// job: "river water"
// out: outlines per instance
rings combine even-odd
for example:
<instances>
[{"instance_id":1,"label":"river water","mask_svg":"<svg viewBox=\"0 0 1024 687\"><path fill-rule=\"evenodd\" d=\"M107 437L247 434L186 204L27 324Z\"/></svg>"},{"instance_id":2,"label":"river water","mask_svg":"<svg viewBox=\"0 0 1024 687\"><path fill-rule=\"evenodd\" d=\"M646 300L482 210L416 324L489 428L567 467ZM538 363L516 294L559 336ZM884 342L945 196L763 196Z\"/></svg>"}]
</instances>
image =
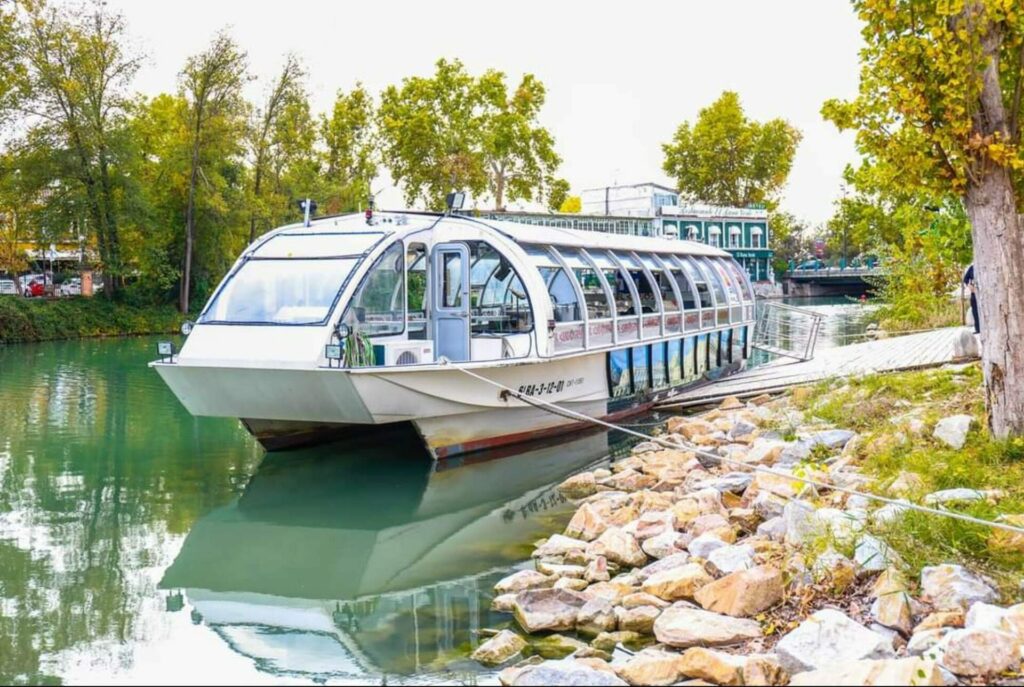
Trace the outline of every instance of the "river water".
<instances>
[{"instance_id":1,"label":"river water","mask_svg":"<svg viewBox=\"0 0 1024 687\"><path fill-rule=\"evenodd\" d=\"M489 612L492 583L526 560L535 540L564 525L573 510L554 488L564 477L588 466L606 463L629 448L626 440L600 431L509 455L432 465L411 433L398 432L386 439L266 455L235 421L190 417L145 363L154 357L155 338L133 338L0 347L0 682L6 683L360 683L385 677L389 683L489 682L494 678L464 658L477 641L477 629L507 626L510 618ZM827 315L823 346L862 329L863 307L848 302L803 302Z\"/></svg>"}]
</instances>

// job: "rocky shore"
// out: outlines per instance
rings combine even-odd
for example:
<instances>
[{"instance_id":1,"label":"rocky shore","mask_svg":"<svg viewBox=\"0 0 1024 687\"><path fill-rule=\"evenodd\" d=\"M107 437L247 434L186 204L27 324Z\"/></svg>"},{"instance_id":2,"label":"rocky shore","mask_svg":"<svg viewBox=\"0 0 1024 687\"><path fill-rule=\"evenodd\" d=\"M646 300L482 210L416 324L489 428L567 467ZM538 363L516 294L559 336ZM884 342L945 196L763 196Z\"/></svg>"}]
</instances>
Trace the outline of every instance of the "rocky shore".
<instances>
[{"instance_id":1,"label":"rocky shore","mask_svg":"<svg viewBox=\"0 0 1024 687\"><path fill-rule=\"evenodd\" d=\"M743 403L733 398L700 417L672 417L660 439L680 448L652 441L634 445L631 455L610 467L572 476L559 489L579 505L565 531L536 544L532 568L518 571L496 584L493 606L515 618L509 629L492 631L471 657L486 666L499 667L503 685L649 685L694 684L738 685L887 684L950 685L1012 680L1020 672L1024 637L1024 605L997 605L1002 598L994 582L954 560L938 561L909 576L898 554L877 534L879 525L900 519L911 501L937 506L1001 497L998 492L954 488L921 495L920 477L907 471L881 486L858 465L859 434L841 427L824 426L794 405L800 390L779 399L765 396ZM970 415L954 415L917 430L948 446L963 447L973 420ZM886 505L836 488L884 494L905 502ZM1023 545L1012 533L996 532L1010 547ZM794 427L783 436L778 427Z\"/></svg>"}]
</instances>

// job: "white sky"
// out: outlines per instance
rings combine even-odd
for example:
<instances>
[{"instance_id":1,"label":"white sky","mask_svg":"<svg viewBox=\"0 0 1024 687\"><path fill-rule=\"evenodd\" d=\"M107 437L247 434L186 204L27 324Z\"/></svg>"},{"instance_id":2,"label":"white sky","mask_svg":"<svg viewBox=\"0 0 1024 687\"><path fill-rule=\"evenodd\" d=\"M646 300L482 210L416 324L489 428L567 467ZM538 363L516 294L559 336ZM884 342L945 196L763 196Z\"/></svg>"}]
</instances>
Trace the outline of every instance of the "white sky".
<instances>
[{"instance_id":1,"label":"white sky","mask_svg":"<svg viewBox=\"0 0 1024 687\"><path fill-rule=\"evenodd\" d=\"M825 98L854 96L858 78L859 25L847 0L718 0L661 2L586 2L521 0L503 4L441 0L426 2L335 2L308 0L266 3L234 0L179 0L159 3L140 0L108 0L108 5L125 13L133 36L150 60L136 80L137 89L150 94L174 89L176 76L187 56L203 50L216 30L225 26L248 52L252 71L262 81L252 90L255 97L278 69L286 51L299 53L309 70L314 109L327 110L338 88L349 89L359 80L374 93L408 75L429 75L438 57L460 58L474 74L491 67L504 71L514 83L525 72L535 73L548 87L548 99L540 120L555 136L557 149L564 161L559 173L570 181L574 194L587 187L646 181L671 182L661 170L661 144L670 140L680 121L691 120L726 89L737 91L750 118L784 117L804 133L782 205L813 224L827 220L839 191L843 166L856 160L851 134L840 134L818 114ZM379 194L381 208L401 206L401 196L393 187Z\"/></svg>"}]
</instances>

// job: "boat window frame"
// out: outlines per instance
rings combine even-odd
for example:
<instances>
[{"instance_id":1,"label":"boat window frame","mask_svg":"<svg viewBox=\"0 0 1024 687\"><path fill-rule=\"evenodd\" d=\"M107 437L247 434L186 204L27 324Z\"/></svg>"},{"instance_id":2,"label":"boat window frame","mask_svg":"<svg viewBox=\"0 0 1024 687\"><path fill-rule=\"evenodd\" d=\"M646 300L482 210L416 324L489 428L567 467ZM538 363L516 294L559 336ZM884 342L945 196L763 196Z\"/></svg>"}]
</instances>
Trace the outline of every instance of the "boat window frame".
<instances>
[{"instance_id":1,"label":"boat window frame","mask_svg":"<svg viewBox=\"0 0 1024 687\"><path fill-rule=\"evenodd\" d=\"M593 321L599 322L610 319L612 324L612 340L610 345L618 344L618 323L617 308L615 307L614 294L607 281L603 272L584 248L580 247L562 247L562 250L575 251L578 258L590 269L594 271L605 295L605 300L609 307L610 318L597 318ZM557 255L566 266L572 279L576 283L580 293L582 293L582 287L572 267L568 265L568 260L565 255L558 251L555 246L551 246L550 250ZM589 309L584 298L582 302L584 309L586 327L585 332L586 349L590 349L589 340L591 319L589 315Z\"/></svg>"},{"instance_id":2,"label":"boat window frame","mask_svg":"<svg viewBox=\"0 0 1024 687\"><path fill-rule=\"evenodd\" d=\"M715 277L717 277L726 295L729 309L729 324L737 323L742 320L742 311L743 301L735 276L723 267L724 258L720 256L704 256L703 260Z\"/></svg>"},{"instance_id":3,"label":"boat window frame","mask_svg":"<svg viewBox=\"0 0 1024 687\"><path fill-rule=\"evenodd\" d=\"M726 286L710 264L706 262L708 256L694 256L694 262L704 273L707 280L716 305L715 310L715 320L714 327L727 325L731 323L731 317L729 292ZM726 303L719 303L717 295L714 288L715 284L725 294ZM723 313L725 316L725 321L721 322Z\"/></svg>"},{"instance_id":4,"label":"boat window frame","mask_svg":"<svg viewBox=\"0 0 1024 687\"><path fill-rule=\"evenodd\" d=\"M402 275L402 327L400 331L365 335L367 339L407 335L408 326L408 265L406 265L406 257L408 253L408 246L405 239L398 239L384 249L361 278L338 321L342 323L353 305L354 300L366 283L370 276L395 246L400 245L402 249L401 254L403 266Z\"/></svg>"},{"instance_id":5,"label":"boat window frame","mask_svg":"<svg viewBox=\"0 0 1024 687\"><path fill-rule=\"evenodd\" d=\"M547 245L547 251L554 263L553 267L559 267L567 277L572 285L577 298L582 319L577 322L582 322L583 328L582 350L588 350L590 346L589 338L590 334L590 318L584 292L574 272L562 254L552 245ZM555 328L552 328L548 338L553 338ZM539 266L531 262L535 269ZM554 346L550 346L554 354Z\"/></svg>"},{"instance_id":6,"label":"boat window frame","mask_svg":"<svg viewBox=\"0 0 1024 687\"><path fill-rule=\"evenodd\" d=\"M700 314L699 319L700 324L696 331L714 328L717 324L716 314L718 306L716 294L697 259L699 256L691 254L680 255L676 254L672 257L678 262L683 273L693 289L696 299L700 306L698 310ZM701 300L700 291L694 278L687 266L692 269L703 279L710 302L710 306L704 306ZM707 318L710 322L704 323Z\"/></svg>"},{"instance_id":7,"label":"boat window frame","mask_svg":"<svg viewBox=\"0 0 1024 687\"><path fill-rule=\"evenodd\" d=\"M472 260L473 252L469 244L471 243L486 244L499 258L499 262L487 277L488 281L492 278L503 260L507 263L515 279L519 281L525 295L530 319L530 328L524 331L508 332L497 336L501 338L508 336L528 334L536 342L535 332L537 331L537 313L534 308L530 292L514 262L509 255L502 251L491 242L485 239L467 239L460 242L466 244L469 249L470 260L469 269L469 282L468 286L470 297L469 309L470 339L470 352L472 357L472 341L473 337L472 324L474 318L472 301L473 275L473 268L475 264Z\"/></svg>"},{"instance_id":8,"label":"boat window frame","mask_svg":"<svg viewBox=\"0 0 1024 687\"><path fill-rule=\"evenodd\" d=\"M260 242L245 253L218 286L196 318L196 322L202 325L233 326L292 327L321 327L331 323L343 295L357 272L362 268L367 256L377 250L385 239L394 234L381 231L360 231L358 232L302 232L288 233L283 235L349 235L353 234L366 235L379 235L379 239L369 246L362 254L307 257L259 257L254 254L256 250L272 239L283 234L275 234ZM355 263L341 284L324 318L318 322L300 323L285 323L250 321L234 321L214 320L204 321L206 314L229 284L249 261L339 260L354 259Z\"/></svg>"},{"instance_id":9,"label":"boat window frame","mask_svg":"<svg viewBox=\"0 0 1024 687\"><path fill-rule=\"evenodd\" d=\"M661 295L661 291L658 282L654 278L652 273L635 251L624 251L625 257L639 268L651 289L656 301L656 311L652 313L643 313L642 308L642 303L639 303L639 293L637 293L640 313L641 338L648 339L654 339L664 337L666 332L665 319L666 312ZM658 334L650 337L644 335L644 320L645 316L657 316L659 321ZM628 261L621 261L626 265L628 271Z\"/></svg>"},{"instance_id":10,"label":"boat window frame","mask_svg":"<svg viewBox=\"0 0 1024 687\"><path fill-rule=\"evenodd\" d=\"M627 321L631 319L636 319L637 329L636 341L642 341L642 310L638 293L630 275L614 251L607 249L595 249L595 254L603 253L610 261L614 265L614 269L621 273L628 288L633 305L634 315L627 315L619 316L617 303L614 297L615 292L608 284L608 289L612 296L611 301L615 315L615 342L619 343L619 333L618 324L619 320ZM580 253L589 256L596 269L604 278L607 286L607 278L602 271L609 268L598 266L596 261L586 249L581 248ZM634 339L624 339L629 342Z\"/></svg>"},{"instance_id":11,"label":"boat window frame","mask_svg":"<svg viewBox=\"0 0 1024 687\"><path fill-rule=\"evenodd\" d=\"M675 334L684 334L686 330L686 315L687 311L681 291L673 273L673 269L683 275L691 289L695 292L686 275L685 270L666 260L666 257L670 258L675 256L663 256L656 253L644 253L643 256L649 257L652 261L666 277L677 304L677 309L670 311L664 308L664 302L662 298L663 317L662 321L663 329L663 336L669 336ZM669 332L667 325L667 319L669 314L678 313L680 320L679 330L675 332ZM700 309L699 300L694 300L697 305L698 323ZM641 257L640 263L647 262Z\"/></svg>"}]
</instances>

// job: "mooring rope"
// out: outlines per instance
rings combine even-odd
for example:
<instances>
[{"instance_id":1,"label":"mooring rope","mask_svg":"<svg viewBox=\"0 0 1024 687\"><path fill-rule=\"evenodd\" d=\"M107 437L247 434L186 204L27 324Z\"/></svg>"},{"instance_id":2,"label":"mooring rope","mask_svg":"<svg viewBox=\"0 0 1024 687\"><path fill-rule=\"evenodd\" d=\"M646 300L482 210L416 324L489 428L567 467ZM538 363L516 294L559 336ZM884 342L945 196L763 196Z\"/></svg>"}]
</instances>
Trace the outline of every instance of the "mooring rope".
<instances>
[{"instance_id":1,"label":"mooring rope","mask_svg":"<svg viewBox=\"0 0 1024 687\"><path fill-rule=\"evenodd\" d=\"M712 460L829 490L861 497L906 509L953 519L1024 535L1024 528L971 516L966 514L929 507L836 485L776 470L766 466L749 464L705 450L682 441L672 442L660 437L649 435L568 409L546 400L529 395L478 374L467 368L455 368L471 377L502 390L504 396L511 396L531 406L568 418L590 423L656 443L668 449L683 449ZM451 364L446 358L439 361L444 365Z\"/></svg>"}]
</instances>

